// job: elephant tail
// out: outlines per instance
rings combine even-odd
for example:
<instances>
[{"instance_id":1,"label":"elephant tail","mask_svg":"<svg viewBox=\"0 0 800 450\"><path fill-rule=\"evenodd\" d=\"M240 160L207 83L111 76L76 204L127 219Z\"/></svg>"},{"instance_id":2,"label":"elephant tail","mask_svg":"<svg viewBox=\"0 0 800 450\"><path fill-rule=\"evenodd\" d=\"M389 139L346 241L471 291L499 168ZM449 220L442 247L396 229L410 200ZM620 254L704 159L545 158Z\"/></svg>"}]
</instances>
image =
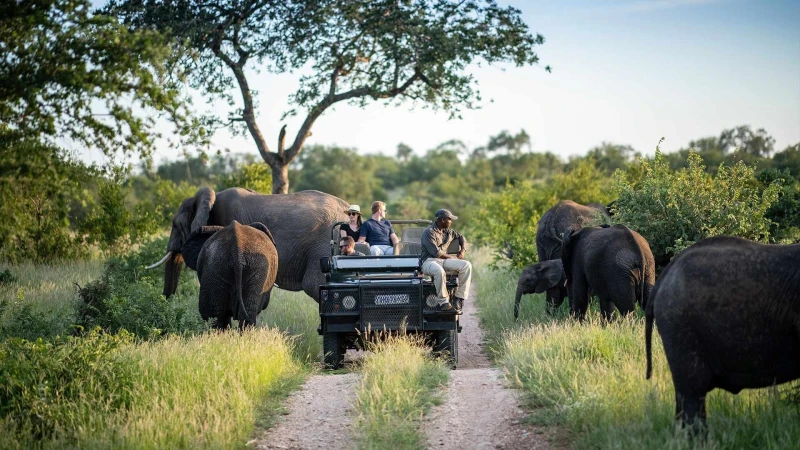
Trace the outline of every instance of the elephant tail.
<instances>
[{"instance_id":1,"label":"elephant tail","mask_svg":"<svg viewBox=\"0 0 800 450\"><path fill-rule=\"evenodd\" d=\"M652 299L655 298L655 295L650 295L651 299L648 299L645 309L645 333L646 355L647 364L646 367L646 379L650 379L652 374L652 337L654 322L654 307ZM655 289L653 289L650 294L655 294Z\"/></svg>"},{"instance_id":2,"label":"elephant tail","mask_svg":"<svg viewBox=\"0 0 800 450\"><path fill-rule=\"evenodd\" d=\"M243 261L237 261L234 270L235 274L235 278L236 294L238 298L240 310L240 314L238 314L236 318L241 322L243 316L246 321L255 325L255 323L250 318L246 308L243 300L242 289L242 267Z\"/></svg>"}]
</instances>

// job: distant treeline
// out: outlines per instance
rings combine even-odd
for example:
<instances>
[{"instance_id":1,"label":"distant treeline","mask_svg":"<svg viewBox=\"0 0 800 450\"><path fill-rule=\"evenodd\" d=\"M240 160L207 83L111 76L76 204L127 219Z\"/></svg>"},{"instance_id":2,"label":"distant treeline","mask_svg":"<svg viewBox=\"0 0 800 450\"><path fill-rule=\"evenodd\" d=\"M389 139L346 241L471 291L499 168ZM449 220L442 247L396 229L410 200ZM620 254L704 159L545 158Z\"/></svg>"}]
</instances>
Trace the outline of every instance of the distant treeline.
<instances>
[{"instance_id":1,"label":"distant treeline","mask_svg":"<svg viewBox=\"0 0 800 450\"><path fill-rule=\"evenodd\" d=\"M747 215L754 226L753 239L776 242L800 240L800 143L775 152L773 139L763 130L743 126L723 131L719 136L694 140L678 152L645 158L631 146L605 142L589 150L586 155L563 161L551 152L530 152L530 138L524 130L515 134L504 131L488 138L486 145L471 149L458 140L449 140L422 154L401 143L395 156L363 154L358 149L319 145L306 147L289 169L290 191L317 189L337 196L366 210L374 199L388 202L389 218L430 218L435 210L446 206L460 216L457 227L470 232L472 239L492 246L499 251L511 248L519 265L536 259L532 236L539 216L560 199L608 203L616 199L620 214L632 226L633 205L647 202L638 196L658 182L663 192L678 188L681 177L694 177L693 189L728 189L727 194L716 193L720 202L729 195L736 205L755 205L756 197L763 212L746 209L730 209L729 214ZM50 261L56 259L86 257L96 253L113 254L128 250L135 243L166 230L180 202L202 186L210 186L218 191L236 185L269 194L272 184L269 167L253 155L218 154L194 156L134 170L111 169L81 164L61 149L31 141L8 140L0 143L0 215L0 259L7 261ZM678 251L685 243L724 231L748 236L743 227L722 228L695 218L679 236L666 238L663 248ZM683 192L666 203L689 203ZM714 202L703 207L730 208ZM756 196L748 203L742 195ZM665 240L651 235L651 242Z\"/></svg>"}]
</instances>

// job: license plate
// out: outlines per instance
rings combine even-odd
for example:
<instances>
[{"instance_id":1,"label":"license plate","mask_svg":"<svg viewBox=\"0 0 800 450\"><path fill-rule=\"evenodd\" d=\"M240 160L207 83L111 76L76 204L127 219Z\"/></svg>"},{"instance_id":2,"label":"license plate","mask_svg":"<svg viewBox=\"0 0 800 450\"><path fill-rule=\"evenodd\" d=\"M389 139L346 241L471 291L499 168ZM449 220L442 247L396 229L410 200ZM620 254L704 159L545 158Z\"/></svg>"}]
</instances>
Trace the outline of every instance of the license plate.
<instances>
[{"instance_id":1,"label":"license plate","mask_svg":"<svg viewBox=\"0 0 800 450\"><path fill-rule=\"evenodd\" d=\"M409 294L388 294L386 295L376 295L374 300L375 305L387 305L406 304L410 303L410 299Z\"/></svg>"}]
</instances>

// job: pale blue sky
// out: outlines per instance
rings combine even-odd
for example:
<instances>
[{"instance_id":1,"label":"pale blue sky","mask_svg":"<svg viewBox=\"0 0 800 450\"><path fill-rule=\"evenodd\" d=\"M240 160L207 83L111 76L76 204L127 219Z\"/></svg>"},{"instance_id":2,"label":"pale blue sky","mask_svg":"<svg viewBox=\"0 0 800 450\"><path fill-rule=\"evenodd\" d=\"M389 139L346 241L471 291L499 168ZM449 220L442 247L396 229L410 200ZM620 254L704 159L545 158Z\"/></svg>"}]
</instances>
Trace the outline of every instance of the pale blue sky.
<instances>
[{"instance_id":1,"label":"pale blue sky","mask_svg":"<svg viewBox=\"0 0 800 450\"><path fill-rule=\"evenodd\" d=\"M515 132L523 128L531 135L534 151L551 151L563 157L581 154L603 141L630 145L650 155L661 137L666 137L662 149L673 152L695 138L718 135L723 129L741 125L764 128L776 139L776 151L800 140L800 1L738 0L579 0L545 1L532 0L501 2L519 8L532 31L544 34L547 43L537 48L543 67L480 68L475 71L484 99L483 109L463 111L463 120L449 120L446 113L373 104L363 109L340 104L316 121L307 144L334 144L358 148L363 153L394 154L398 143L404 142L420 154L446 140L461 139L470 147L484 144L489 136L505 129ZM251 86L260 92L258 121L270 144L274 147L288 96L295 89L295 75L274 76L262 73L251 78ZM214 144L239 152L258 153L251 139L219 133ZM304 117L287 120L289 134L292 138ZM156 160L178 158L174 151L158 150ZM224 113L223 102L209 106ZM552 65L552 73L545 73L543 65Z\"/></svg>"}]
</instances>

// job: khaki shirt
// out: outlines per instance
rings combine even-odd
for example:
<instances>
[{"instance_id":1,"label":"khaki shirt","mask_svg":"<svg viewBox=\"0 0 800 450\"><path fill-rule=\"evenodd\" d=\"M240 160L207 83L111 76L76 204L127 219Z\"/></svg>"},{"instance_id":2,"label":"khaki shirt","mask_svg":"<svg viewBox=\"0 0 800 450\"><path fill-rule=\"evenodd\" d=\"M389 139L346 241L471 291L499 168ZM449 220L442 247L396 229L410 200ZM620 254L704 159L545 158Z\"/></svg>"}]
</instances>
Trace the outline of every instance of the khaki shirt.
<instances>
[{"instance_id":1,"label":"khaki shirt","mask_svg":"<svg viewBox=\"0 0 800 450\"><path fill-rule=\"evenodd\" d=\"M442 230L438 229L435 223L425 229L422 234L421 239L422 248L420 262L421 263L430 258L440 258L447 253L448 247L453 240L458 240L460 245L461 249L466 250L466 239L459 233L451 228Z\"/></svg>"}]
</instances>

